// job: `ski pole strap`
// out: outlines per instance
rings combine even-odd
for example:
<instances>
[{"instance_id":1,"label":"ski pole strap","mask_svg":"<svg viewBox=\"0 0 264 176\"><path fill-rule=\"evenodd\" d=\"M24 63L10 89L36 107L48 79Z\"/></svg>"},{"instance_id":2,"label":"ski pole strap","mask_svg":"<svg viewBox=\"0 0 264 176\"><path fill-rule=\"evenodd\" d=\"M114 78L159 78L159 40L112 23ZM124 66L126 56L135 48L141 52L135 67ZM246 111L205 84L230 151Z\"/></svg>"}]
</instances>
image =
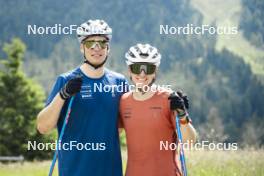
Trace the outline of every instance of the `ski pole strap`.
<instances>
[{"instance_id":1,"label":"ski pole strap","mask_svg":"<svg viewBox=\"0 0 264 176\"><path fill-rule=\"evenodd\" d=\"M49 176L52 176L53 172L58 156L58 152L59 146L62 140L64 133L66 127L70 116L71 111L72 103L74 99L74 96L72 96L69 103L65 117L62 128L60 134L59 138L58 138L56 146L56 150L53 157L52 163L50 167Z\"/></svg>"},{"instance_id":2,"label":"ski pole strap","mask_svg":"<svg viewBox=\"0 0 264 176\"><path fill-rule=\"evenodd\" d=\"M181 168L183 176L187 176L187 170L186 166L185 157L184 153L182 136L180 128L179 119L178 114L176 117L176 127L178 138L180 145L180 156Z\"/></svg>"}]
</instances>

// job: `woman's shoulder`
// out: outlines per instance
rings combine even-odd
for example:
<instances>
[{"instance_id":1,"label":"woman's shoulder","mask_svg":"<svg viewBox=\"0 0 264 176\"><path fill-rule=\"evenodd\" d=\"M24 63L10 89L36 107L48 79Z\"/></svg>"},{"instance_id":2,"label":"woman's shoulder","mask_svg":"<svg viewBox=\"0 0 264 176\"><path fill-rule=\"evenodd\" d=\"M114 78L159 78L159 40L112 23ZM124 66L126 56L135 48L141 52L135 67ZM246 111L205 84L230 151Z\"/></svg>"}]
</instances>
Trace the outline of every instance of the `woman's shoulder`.
<instances>
[{"instance_id":1,"label":"woman's shoulder","mask_svg":"<svg viewBox=\"0 0 264 176\"><path fill-rule=\"evenodd\" d=\"M156 95L161 96L159 97L166 98L166 100L173 91L170 89L162 87L161 87L157 88L156 92L157 91Z\"/></svg>"},{"instance_id":2,"label":"woman's shoulder","mask_svg":"<svg viewBox=\"0 0 264 176\"><path fill-rule=\"evenodd\" d=\"M121 97L122 102L123 101L128 99L131 98L132 94L132 92L131 91L124 93Z\"/></svg>"}]
</instances>

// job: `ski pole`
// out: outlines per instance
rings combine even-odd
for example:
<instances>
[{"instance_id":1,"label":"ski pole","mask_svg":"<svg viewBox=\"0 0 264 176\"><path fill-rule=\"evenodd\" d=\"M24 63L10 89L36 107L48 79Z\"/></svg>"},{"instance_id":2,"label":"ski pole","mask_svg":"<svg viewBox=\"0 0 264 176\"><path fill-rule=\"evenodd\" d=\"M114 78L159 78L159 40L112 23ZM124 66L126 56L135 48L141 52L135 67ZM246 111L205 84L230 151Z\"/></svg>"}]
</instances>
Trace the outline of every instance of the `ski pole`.
<instances>
[{"instance_id":1,"label":"ski pole","mask_svg":"<svg viewBox=\"0 0 264 176\"><path fill-rule=\"evenodd\" d=\"M187 176L187 169L185 159L184 151L182 141L183 143L182 136L180 128L179 119L178 115L176 115L176 126L178 137L178 138L180 145L180 157L181 165L183 176Z\"/></svg>"},{"instance_id":2,"label":"ski pole","mask_svg":"<svg viewBox=\"0 0 264 176\"><path fill-rule=\"evenodd\" d=\"M67 110L67 113L66 113L62 128L60 134L60 135L57 141L57 147L53 157L52 163L50 167L49 176L52 176L53 172L56 162L58 155L59 144L61 141L64 134L65 129L67 125L70 115L71 111L72 103L74 99L74 96L72 96L69 103Z\"/></svg>"}]
</instances>

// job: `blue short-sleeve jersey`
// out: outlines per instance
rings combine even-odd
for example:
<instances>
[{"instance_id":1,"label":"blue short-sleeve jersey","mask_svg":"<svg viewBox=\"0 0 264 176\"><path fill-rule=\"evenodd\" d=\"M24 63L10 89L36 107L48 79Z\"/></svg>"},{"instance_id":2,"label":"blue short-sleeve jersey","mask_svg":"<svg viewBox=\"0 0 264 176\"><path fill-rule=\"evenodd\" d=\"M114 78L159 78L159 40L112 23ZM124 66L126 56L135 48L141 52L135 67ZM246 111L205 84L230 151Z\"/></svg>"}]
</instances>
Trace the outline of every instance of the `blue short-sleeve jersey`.
<instances>
[{"instance_id":1,"label":"blue short-sleeve jersey","mask_svg":"<svg viewBox=\"0 0 264 176\"><path fill-rule=\"evenodd\" d=\"M47 100L46 105L48 105L68 80L73 78L78 75L81 75L83 79L82 87L80 93L76 94L71 109L71 114L62 139L58 157L59 167L59 176L122 176L122 165L118 131L118 113L119 101L122 94L127 91L127 82L124 76L109 70L105 69L104 75L100 78L96 79L87 77L81 70L79 67L69 72L61 75L57 79L52 91ZM62 127L69 102L67 99L60 113L60 117L57 126L59 135Z\"/></svg>"}]
</instances>

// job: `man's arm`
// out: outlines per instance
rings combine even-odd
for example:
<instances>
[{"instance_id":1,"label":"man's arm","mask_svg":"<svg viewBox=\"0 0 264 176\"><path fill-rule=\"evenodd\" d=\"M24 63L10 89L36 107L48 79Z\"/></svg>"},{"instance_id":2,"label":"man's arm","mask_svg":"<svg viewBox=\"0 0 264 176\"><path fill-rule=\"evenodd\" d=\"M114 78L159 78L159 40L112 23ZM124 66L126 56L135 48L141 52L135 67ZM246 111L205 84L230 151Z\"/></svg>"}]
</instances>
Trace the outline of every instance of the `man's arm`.
<instances>
[{"instance_id":1,"label":"man's arm","mask_svg":"<svg viewBox=\"0 0 264 176\"><path fill-rule=\"evenodd\" d=\"M67 99L79 92L81 88L82 82L82 78L78 76L68 81L59 91L48 106L47 106L38 114L37 119L37 128L40 133L43 134L50 132L53 128L55 128L59 119L62 108L66 99Z\"/></svg>"},{"instance_id":2,"label":"man's arm","mask_svg":"<svg viewBox=\"0 0 264 176\"><path fill-rule=\"evenodd\" d=\"M51 103L42 110L40 112L37 117L37 127L38 131L42 134L45 134L49 132L54 128L56 127L60 114L62 108L65 101L66 100L63 100L59 94L58 92L57 94Z\"/></svg>"}]
</instances>

